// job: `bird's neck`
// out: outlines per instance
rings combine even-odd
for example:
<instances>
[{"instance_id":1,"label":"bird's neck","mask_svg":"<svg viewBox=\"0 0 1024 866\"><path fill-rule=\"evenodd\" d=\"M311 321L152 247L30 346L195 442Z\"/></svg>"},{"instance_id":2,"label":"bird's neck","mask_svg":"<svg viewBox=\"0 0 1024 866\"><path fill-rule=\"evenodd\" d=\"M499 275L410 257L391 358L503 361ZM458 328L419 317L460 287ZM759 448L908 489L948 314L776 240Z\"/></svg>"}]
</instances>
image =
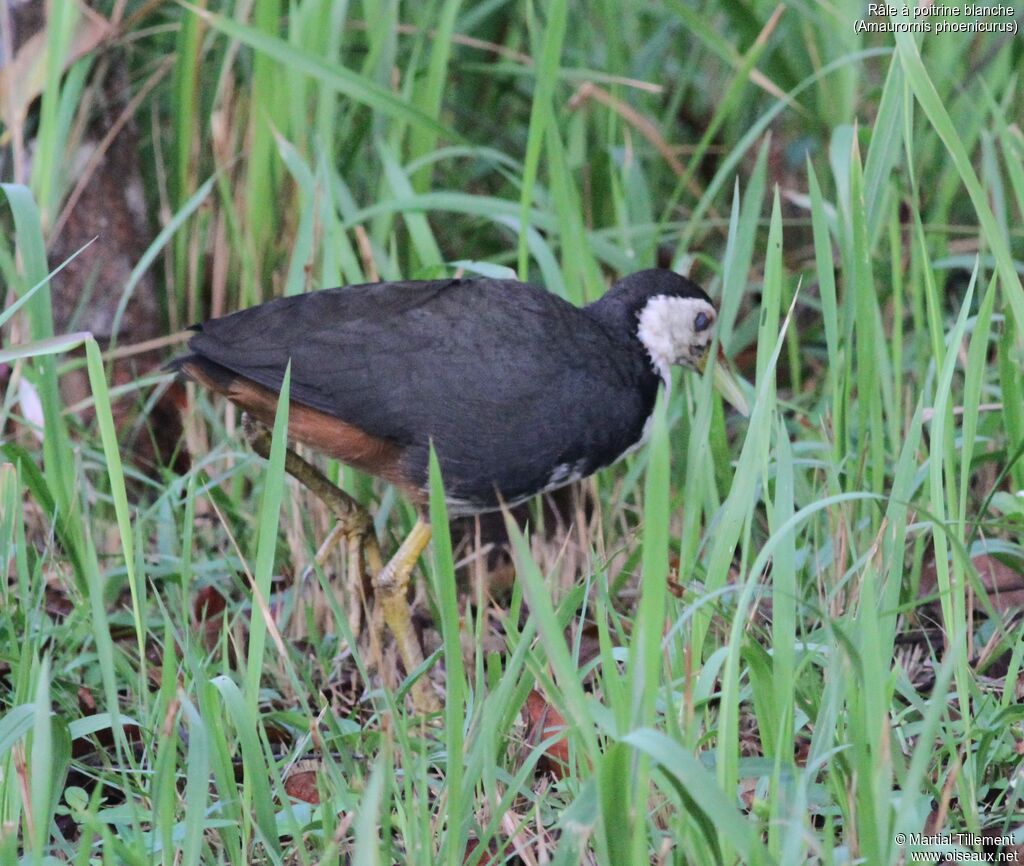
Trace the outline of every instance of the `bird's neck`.
<instances>
[{"instance_id":1,"label":"bird's neck","mask_svg":"<svg viewBox=\"0 0 1024 866\"><path fill-rule=\"evenodd\" d=\"M626 292L614 288L600 298L585 307L585 312L601 325L611 338L630 349L631 354L636 359L638 367L644 371L643 378L652 380L646 384L656 390L657 381L671 382L665 376L666 371L656 368L651 357L639 337L639 313L648 299L648 293L642 296L638 293Z\"/></svg>"}]
</instances>

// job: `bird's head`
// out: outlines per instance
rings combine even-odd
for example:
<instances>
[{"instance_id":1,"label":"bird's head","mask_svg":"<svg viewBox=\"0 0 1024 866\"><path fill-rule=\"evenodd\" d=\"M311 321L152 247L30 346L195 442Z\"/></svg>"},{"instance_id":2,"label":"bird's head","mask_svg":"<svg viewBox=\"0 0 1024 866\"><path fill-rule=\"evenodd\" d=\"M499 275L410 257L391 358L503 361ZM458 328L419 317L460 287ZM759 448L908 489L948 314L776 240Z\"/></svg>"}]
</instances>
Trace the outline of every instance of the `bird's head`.
<instances>
[{"instance_id":1,"label":"bird's head","mask_svg":"<svg viewBox=\"0 0 1024 866\"><path fill-rule=\"evenodd\" d=\"M667 377L670 366L674 364L704 372L712 341L717 313L710 300L699 288L693 286L694 293L690 295L655 295L649 298L637 314L638 321L637 336L644 345L655 367L663 377Z\"/></svg>"},{"instance_id":2,"label":"bird's head","mask_svg":"<svg viewBox=\"0 0 1024 866\"><path fill-rule=\"evenodd\" d=\"M658 269L639 272L619 281L612 290L633 312L637 338L643 344L654 368L667 383L670 379L670 367L675 364L703 373L708 362L718 313L708 295L693 282L671 271ZM727 400L744 414L749 411L744 393L720 349L714 372L714 384Z\"/></svg>"}]
</instances>

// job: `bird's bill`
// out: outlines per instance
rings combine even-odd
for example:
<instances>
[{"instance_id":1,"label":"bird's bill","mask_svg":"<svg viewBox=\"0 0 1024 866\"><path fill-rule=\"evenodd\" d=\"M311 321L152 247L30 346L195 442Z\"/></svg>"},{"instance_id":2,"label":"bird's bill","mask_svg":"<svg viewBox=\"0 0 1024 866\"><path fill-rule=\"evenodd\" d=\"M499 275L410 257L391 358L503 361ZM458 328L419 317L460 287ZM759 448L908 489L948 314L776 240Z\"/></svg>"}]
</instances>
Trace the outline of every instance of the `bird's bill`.
<instances>
[{"instance_id":1,"label":"bird's bill","mask_svg":"<svg viewBox=\"0 0 1024 866\"><path fill-rule=\"evenodd\" d=\"M731 365L720 347L713 372L713 385L723 398L745 417L750 415L750 407L743 388L738 377L732 369ZM707 362L706 355L699 370L703 373Z\"/></svg>"}]
</instances>

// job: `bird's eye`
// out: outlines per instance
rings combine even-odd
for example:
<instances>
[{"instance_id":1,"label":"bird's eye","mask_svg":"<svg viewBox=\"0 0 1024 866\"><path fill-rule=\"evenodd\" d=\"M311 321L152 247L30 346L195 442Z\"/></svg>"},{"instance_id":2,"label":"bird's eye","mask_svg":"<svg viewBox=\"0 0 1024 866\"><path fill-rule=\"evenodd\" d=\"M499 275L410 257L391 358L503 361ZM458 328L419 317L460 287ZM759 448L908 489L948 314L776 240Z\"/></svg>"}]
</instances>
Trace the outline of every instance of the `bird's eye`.
<instances>
[{"instance_id":1,"label":"bird's eye","mask_svg":"<svg viewBox=\"0 0 1024 866\"><path fill-rule=\"evenodd\" d=\"M711 324L711 319L706 313L700 312L696 317L694 323L695 330L698 332L704 332Z\"/></svg>"}]
</instances>

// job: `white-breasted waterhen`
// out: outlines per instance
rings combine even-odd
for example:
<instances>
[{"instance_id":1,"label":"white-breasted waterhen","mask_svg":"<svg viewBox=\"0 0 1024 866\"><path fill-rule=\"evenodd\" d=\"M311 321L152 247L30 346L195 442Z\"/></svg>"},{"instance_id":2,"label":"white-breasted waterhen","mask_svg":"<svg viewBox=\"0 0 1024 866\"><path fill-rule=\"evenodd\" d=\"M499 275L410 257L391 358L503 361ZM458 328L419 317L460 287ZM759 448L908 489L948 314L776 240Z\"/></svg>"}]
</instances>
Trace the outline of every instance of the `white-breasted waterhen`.
<instances>
[{"instance_id":1,"label":"white-breasted waterhen","mask_svg":"<svg viewBox=\"0 0 1024 866\"><path fill-rule=\"evenodd\" d=\"M437 453L451 514L474 514L512 505L594 473L641 445L648 430L660 381L668 382L673 363L704 371L717 314L708 296L693 282L668 270L645 270L620 280L600 299L580 309L539 287L507 280L469 279L381 283L344 287L273 300L196 326L189 354L171 363L185 375L227 397L261 425L272 426L286 365L291 362L289 436L345 463L389 481L422 507L428 499L428 461L431 442ZM351 565L361 573L364 562L408 672L423 662L423 655L412 626L406 591L410 572L430 539L430 527L422 516L390 562L384 567L367 511L290 449L285 468L331 507L348 542ZM744 410L743 393L723 362L716 364L715 383L731 403ZM270 452L266 428L249 426L250 442L263 457ZM434 708L438 701L423 680L413 697L421 708Z\"/></svg>"}]
</instances>

